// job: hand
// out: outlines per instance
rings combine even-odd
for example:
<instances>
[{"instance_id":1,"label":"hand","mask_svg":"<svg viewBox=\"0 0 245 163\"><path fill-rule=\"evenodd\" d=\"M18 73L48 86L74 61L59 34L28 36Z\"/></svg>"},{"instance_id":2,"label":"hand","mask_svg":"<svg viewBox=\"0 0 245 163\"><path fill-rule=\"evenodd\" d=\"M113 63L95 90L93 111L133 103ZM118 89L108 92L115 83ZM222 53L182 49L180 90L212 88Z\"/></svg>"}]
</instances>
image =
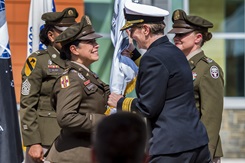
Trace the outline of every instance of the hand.
<instances>
[{"instance_id":1,"label":"hand","mask_svg":"<svg viewBox=\"0 0 245 163\"><path fill-rule=\"evenodd\" d=\"M135 48L132 37L131 36L130 30L127 29L126 31L128 35L129 43L129 45L127 49L132 52Z\"/></svg>"},{"instance_id":2,"label":"hand","mask_svg":"<svg viewBox=\"0 0 245 163\"><path fill-rule=\"evenodd\" d=\"M109 96L108 101L108 105L112 107L116 108L117 104L118 101L120 101L118 100L124 96L115 93L111 93Z\"/></svg>"},{"instance_id":3,"label":"hand","mask_svg":"<svg viewBox=\"0 0 245 163\"><path fill-rule=\"evenodd\" d=\"M43 149L41 145L39 144L35 144L31 146L28 153L30 155L32 159L39 163L42 163L44 158L43 157Z\"/></svg>"},{"instance_id":4,"label":"hand","mask_svg":"<svg viewBox=\"0 0 245 163\"><path fill-rule=\"evenodd\" d=\"M133 40L130 36L130 30L126 30L126 31L128 35L129 43L128 47L124 49L121 53L122 55L128 57L128 58L132 58L132 52L134 51L135 47L133 41Z\"/></svg>"}]
</instances>

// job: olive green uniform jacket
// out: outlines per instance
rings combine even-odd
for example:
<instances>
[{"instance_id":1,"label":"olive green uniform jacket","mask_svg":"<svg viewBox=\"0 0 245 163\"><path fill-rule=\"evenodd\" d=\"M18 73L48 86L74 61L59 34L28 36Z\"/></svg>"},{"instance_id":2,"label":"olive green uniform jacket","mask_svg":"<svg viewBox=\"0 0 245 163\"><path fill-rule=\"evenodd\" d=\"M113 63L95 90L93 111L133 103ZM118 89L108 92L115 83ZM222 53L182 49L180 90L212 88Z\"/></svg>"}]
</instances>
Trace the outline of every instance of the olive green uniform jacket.
<instances>
[{"instance_id":1,"label":"olive green uniform jacket","mask_svg":"<svg viewBox=\"0 0 245 163\"><path fill-rule=\"evenodd\" d=\"M55 81L63 72L65 68L65 64L64 60L60 59L59 54L57 50L50 46L45 50L40 50L32 54L28 57L24 66L21 73L22 77L22 83L20 105L21 128L22 134L23 142L25 146L29 146L35 144L39 144L47 146L50 146L54 140L59 134L60 128L57 123L55 110L52 107L50 101L50 96L53 85Z\"/></svg>"},{"instance_id":2,"label":"olive green uniform jacket","mask_svg":"<svg viewBox=\"0 0 245 163\"><path fill-rule=\"evenodd\" d=\"M110 93L109 86L100 80L97 75L90 71L87 71L84 67L73 62L67 61L68 67L70 67L57 81L54 86L53 91L52 102L57 113L57 119L58 123L62 129L61 130L60 134L52 146L48 154L47 159L52 162L65 163L87 163L91 162L90 150L91 142L91 134L96 124L101 118L105 117L104 113L106 112L107 107L107 103L108 97Z\"/></svg>"},{"instance_id":3,"label":"olive green uniform jacket","mask_svg":"<svg viewBox=\"0 0 245 163\"><path fill-rule=\"evenodd\" d=\"M219 134L221 125L223 108L224 86L223 72L219 65L216 62L205 56L203 50L189 59L189 63L193 73L194 89L196 104L196 106L200 113L200 117L207 130L208 135L209 139L209 148L212 158L217 157L222 157L223 155L221 146L221 142Z\"/></svg>"}]
</instances>

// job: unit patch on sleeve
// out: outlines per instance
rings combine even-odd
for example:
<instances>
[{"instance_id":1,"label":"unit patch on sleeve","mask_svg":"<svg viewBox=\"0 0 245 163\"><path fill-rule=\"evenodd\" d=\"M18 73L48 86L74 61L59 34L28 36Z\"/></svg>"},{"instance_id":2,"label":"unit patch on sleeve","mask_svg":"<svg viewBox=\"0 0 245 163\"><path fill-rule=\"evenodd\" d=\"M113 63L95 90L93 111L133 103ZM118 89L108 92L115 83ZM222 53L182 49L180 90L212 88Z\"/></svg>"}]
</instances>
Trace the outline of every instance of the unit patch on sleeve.
<instances>
[{"instance_id":1,"label":"unit patch on sleeve","mask_svg":"<svg viewBox=\"0 0 245 163\"><path fill-rule=\"evenodd\" d=\"M219 70L217 66L212 66L210 69L210 75L213 77L211 78L217 79L219 76Z\"/></svg>"},{"instance_id":2,"label":"unit patch on sleeve","mask_svg":"<svg viewBox=\"0 0 245 163\"><path fill-rule=\"evenodd\" d=\"M27 78L22 84L21 93L23 95L29 95L31 87L31 85L29 81L28 80Z\"/></svg>"},{"instance_id":3,"label":"unit patch on sleeve","mask_svg":"<svg viewBox=\"0 0 245 163\"><path fill-rule=\"evenodd\" d=\"M25 65L25 75L28 76L29 76L34 69L36 65L36 60L38 60L34 57L30 57L28 58L27 59Z\"/></svg>"},{"instance_id":4,"label":"unit patch on sleeve","mask_svg":"<svg viewBox=\"0 0 245 163\"><path fill-rule=\"evenodd\" d=\"M68 75L64 75L66 76L62 76L60 80L61 84L61 88L66 88L70 86L70 83Z\"/></svg>"}]
</instances>

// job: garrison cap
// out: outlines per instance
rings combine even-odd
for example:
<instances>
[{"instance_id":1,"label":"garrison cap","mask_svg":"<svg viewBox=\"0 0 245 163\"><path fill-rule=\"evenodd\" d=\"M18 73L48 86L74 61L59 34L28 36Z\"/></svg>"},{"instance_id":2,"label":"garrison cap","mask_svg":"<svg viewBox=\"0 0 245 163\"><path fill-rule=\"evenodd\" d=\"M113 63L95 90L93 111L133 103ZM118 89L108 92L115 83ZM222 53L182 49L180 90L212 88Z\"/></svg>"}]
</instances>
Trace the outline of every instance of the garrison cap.
<instances>
[{"instance_id":1,"label":"garrison cap","mask_svg":"<svg viewBox=\"0 0 245 163\"><path fill-rule=\"evenodd\" d=\"M132 27L133 25L141 23L150 23L159 22L163 21L165 16L169 15L169 12L166 10L153 6L135 3L134 4L131 0L127 0L124 7L124 14L126 21L125 25L120 29L123 30L124 30Z\"/></svg>"},{"instance_id":2,"label":"garrison cap","mask_svg":"<svg viewBox=\"0 0 245 163\"><path fill-rule=\"evenodd\" d=\"M42 18L43 21L45 21L45 24L57 26L64 27L68 27L76 23L75 19L78 17L78 13L75 8L70 7L65 9L61 12L48 12L43 14L41 18Z\"/></svg>"},{"instance_id":3,"label":"garrison cap","mask_svg":"<svg viewBox=\"0 0 245 163\"><path fill-rule=\"evenodd\" d=\"M85 15L81 18L81 22L79 23L77 23L69 27L63 32L55 39L55 42L61 43L62 47L63 46L73 41L78 40L90 40L102 37L102 36L96 33L92 26L92 24L88 16L86 15Z\"/></svg>"},{"instance_id":4,"label":"garrison cap","mask_svg":"<svg viewBox=\"0 0 245 163\"><path fill-rule=\"evenodd\" d=\"M207 32L208 30L208 28L212 28L213 26L213 24L207 20L198 16L194 16L186 15L186 13L182 10L179 9L174 11L172 16L172 20L174 24L173 25L173 29L168 32L169 33L187 33L196 30Z\"/></svg>"}]
</instances>

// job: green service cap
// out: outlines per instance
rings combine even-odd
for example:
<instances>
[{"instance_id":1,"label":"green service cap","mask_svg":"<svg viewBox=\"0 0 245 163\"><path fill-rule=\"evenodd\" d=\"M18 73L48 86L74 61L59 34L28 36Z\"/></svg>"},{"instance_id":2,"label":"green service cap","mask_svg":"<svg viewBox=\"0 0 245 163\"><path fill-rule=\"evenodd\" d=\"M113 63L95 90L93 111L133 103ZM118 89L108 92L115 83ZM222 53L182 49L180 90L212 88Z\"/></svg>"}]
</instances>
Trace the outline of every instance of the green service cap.
<instances>
[{"instance_id":1,"label":"green service cap","mask_svg":"<svg viewBox=\"0 0 245 163\"><path fill-rule=\"evenodd\" d=\"M45 21L45 24L53 25L55 26L68 27L76 23L75 19L78 17L78 13L75 8L70 7L65 9L61 12L52 12L44 13L41 18Z\"/></svg>"},{"instance_id":2,"label":"green service cap","mask_svg":"<svg viewBox=\"0 0 245 163\"><path fill-rule=\"evenodd\" d=\"M75 40L90 40L102 37L102 36L96 33L92 26L92 24L88 16L86 15L85 15L81 18L81 22L79 23L77 23L69 27L63 32L55 39L55 42L61 43L62 47L63 46Z\"/></svg>"},{"instance_id":3,"label":"green service cap","mask_svg":"<svg viewBox=\"0 0 245 163\"><path fill-rule=\"evenodd\" d=\"M198 16L194 16L186 15L186 13L182 10L179 9L174 11L172 16L172 20L174 24L173 25L173 29L168 32L169 33L187 33L196 30L208 32L208 28L212 28L213 26L213 24L207 20L203 18Z\"/></svg>"}]
</instances>

